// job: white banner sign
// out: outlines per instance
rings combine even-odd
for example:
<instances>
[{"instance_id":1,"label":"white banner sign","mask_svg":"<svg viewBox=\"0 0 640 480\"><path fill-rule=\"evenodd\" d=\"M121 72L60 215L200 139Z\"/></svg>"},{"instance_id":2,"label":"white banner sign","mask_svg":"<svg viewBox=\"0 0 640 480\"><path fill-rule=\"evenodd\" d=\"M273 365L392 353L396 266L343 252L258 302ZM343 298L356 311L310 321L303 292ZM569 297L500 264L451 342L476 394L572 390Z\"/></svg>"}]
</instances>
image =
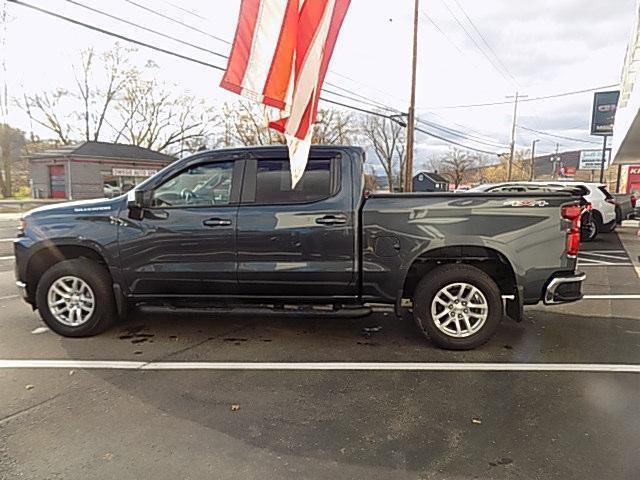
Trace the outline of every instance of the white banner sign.
<instances>
[{"instance_id":1,"label":"white banner sign","mask_svg":"<svg viewBox=\"0 0 640 480\"><path fill-rule=\"evenodd\" d=\"M149 177L157 173L159 170L151 169L145 169L123 168L112 168L112 175L119 177Z\"/></svg>"},{"instance_id":2,"label":"white banner sign","mask_svg":"<svg viewBox=\"0 0 640 480\"><path fill-rule=\"evenodd\" d=\"M584 150L580 152L580 159L579 170L600 170L602 161L602 150ZM605 169L609 163L610 159L610 151L607 150L605 160L606 158Z\"/></svg>"}]
</instances>

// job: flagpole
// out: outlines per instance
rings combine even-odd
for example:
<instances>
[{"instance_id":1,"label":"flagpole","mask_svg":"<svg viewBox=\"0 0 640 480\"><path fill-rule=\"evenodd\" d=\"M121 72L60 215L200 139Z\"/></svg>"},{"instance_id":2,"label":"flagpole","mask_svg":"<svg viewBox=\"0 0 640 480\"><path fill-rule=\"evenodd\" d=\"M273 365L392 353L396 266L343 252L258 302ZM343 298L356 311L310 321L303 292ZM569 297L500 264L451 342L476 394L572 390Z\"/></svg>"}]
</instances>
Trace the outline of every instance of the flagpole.
<instances>
[{"instance_id":1,"label":"flagpole","mask_svg":"<svg viewBox=\"0 0 640 480\"><path fill-rule=\"evenodd\" d=\"M413 37L412 68L411 88L410 103L408 111L408 120L406 138L406 155L404 181L404 192L412 192L413 165L414 155L415 131L415 110L416 88L417 59L418 37L419 0L414 0L414 14Z\"/></svg>"}]
</instances>

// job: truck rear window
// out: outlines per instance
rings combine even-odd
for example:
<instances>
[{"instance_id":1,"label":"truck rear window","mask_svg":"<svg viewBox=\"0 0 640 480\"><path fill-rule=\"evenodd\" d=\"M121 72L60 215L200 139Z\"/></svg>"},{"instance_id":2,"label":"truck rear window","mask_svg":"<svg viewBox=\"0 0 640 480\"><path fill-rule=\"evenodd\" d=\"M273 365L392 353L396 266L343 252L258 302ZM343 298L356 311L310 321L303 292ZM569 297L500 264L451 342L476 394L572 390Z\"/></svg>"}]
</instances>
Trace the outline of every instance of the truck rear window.
<instances>
[{"instance_id":1,"label":"truck rear window","mask_svg":"<svg viewBox=\"0 0 640 480\"><path fill-rule=\"evenodd\" d=\"M332 174L332 159L311 159L308 163L304 175L295 188L291 190L291 178L289 164L289 160L265 160L257 161L256 194L255 202L261 204L277 204L304 203L316 201L332 196L335 192L333 187Z\"/></svg>"}]
</instances>

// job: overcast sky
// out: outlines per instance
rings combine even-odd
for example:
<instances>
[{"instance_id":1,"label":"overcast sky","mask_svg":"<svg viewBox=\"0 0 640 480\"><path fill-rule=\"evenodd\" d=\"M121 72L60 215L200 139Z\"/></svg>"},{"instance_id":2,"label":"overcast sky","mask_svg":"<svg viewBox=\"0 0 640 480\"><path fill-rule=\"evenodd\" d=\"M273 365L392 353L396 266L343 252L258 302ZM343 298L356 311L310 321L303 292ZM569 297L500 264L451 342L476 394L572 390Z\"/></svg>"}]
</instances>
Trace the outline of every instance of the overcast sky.
<instances>
[{"instance_id":1,"label":"overcast sky","mask_svg":"<svg viewBox=\"0 0 640 480\"><path fill-rule=\"evenodd\" d=\"M518 90L530 98L618 83L628 40L636 15L636 0L471 0L421 0L417 104L421 118L505 145L509 142L512 105L469 108L441 108L459 105L499 102ZM327 81L405 112L407 110L413 0L353 0L335 51ZM61 86L71 87L74 77L69 63L77 60L80 49L90 46L107 51L116 40L9 3L6 51L9 93L16 96ZM598 142L588 133L592 93L556 99L521 103L519 124L534 129ZM227 41L233 38L240 0L134 0ZM220 72L141 48L132 60L140 65L151 59L159 65L158 75L213 103L234 99L232 95L219 88ZM229 45L147 12L124 0L75 0L223 53L228 53ZM64 0L24 0L30 3L146 41L224 66L225 61L89 12ZM563 150L594 147L598 145L554 139L520 129L517 144L525 149L534 138L541 138L539 147L543 154L554 149L557 140ZM419 135L420 159L443 142ZM30 128L27 119L14 108L10 113L11 123L24 129ZM460 142L495 151L502 150L458 138ZM467 19L465 12L483 37L479 36ZM481 46L491 61L479 51Z\"/></svg>"}]
</instances>

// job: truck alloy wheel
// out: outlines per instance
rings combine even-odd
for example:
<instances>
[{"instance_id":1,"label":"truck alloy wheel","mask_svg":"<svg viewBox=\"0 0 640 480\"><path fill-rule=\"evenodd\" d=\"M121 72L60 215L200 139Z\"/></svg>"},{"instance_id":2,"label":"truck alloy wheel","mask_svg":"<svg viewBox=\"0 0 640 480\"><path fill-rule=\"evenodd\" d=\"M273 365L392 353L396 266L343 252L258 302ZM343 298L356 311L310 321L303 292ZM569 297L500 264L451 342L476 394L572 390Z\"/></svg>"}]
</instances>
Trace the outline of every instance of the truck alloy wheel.
<instances>
[{"instance_id":1,"label":"truck alloy wheel","mask_svg":"<svg viewBox=\"0 0 640 480\"><path fill-rule=\"evenodd\" d=\"M83 258L77 258L62 261L54 265L44 273L37 284L36 295L36 305L42 318L49 328L60 335L71 337L83 337L98 334L110 327L117 320L117 315L112 287L113 283L108 270L103 265L91 260Z\"/></svg>"},{"instance_id":2,"label":"truck alloy wheel","mask_svg":"<svg viewBox=\"0 0 640 480\"><path fill-rule=\"evenodd\" d=\"M431 305L431 316L437 328L448 336L459 338L469 337L480 330L486 322L488 315L488 304L485 296L479 289L467 283L452 283L439 290L433 298Z\"/></svg>"},{"instance_id":3,"label":"truck alloy wheel","mask_svg":"<svg viewBox=\"0 0 640 480\"><path fill-rule=\"evenodd\" d=\"M488 274L474 266L461 264L451 264L437 267L427 273L418 284L414 292L413 305L414 320L424 335L440 347L457 350L466 350L475 348L485 343L494 333L502 318L503 312L501 293L497 285Z\"/></svg>"},{"instance_id":4,"label":"truck alloy wheel","mask_svg":"<svg viewBox=\"0 0 640 480\"><path fill-rule=\"evenodd\" d=\"M81 325L89 320L95 311L95 298L92 288L83 280L74 276L64 276L55 281L49 288L47 299L48 307L54 318L63 324L72 327L76 327Z\"/></svg>"}]
</instances>

